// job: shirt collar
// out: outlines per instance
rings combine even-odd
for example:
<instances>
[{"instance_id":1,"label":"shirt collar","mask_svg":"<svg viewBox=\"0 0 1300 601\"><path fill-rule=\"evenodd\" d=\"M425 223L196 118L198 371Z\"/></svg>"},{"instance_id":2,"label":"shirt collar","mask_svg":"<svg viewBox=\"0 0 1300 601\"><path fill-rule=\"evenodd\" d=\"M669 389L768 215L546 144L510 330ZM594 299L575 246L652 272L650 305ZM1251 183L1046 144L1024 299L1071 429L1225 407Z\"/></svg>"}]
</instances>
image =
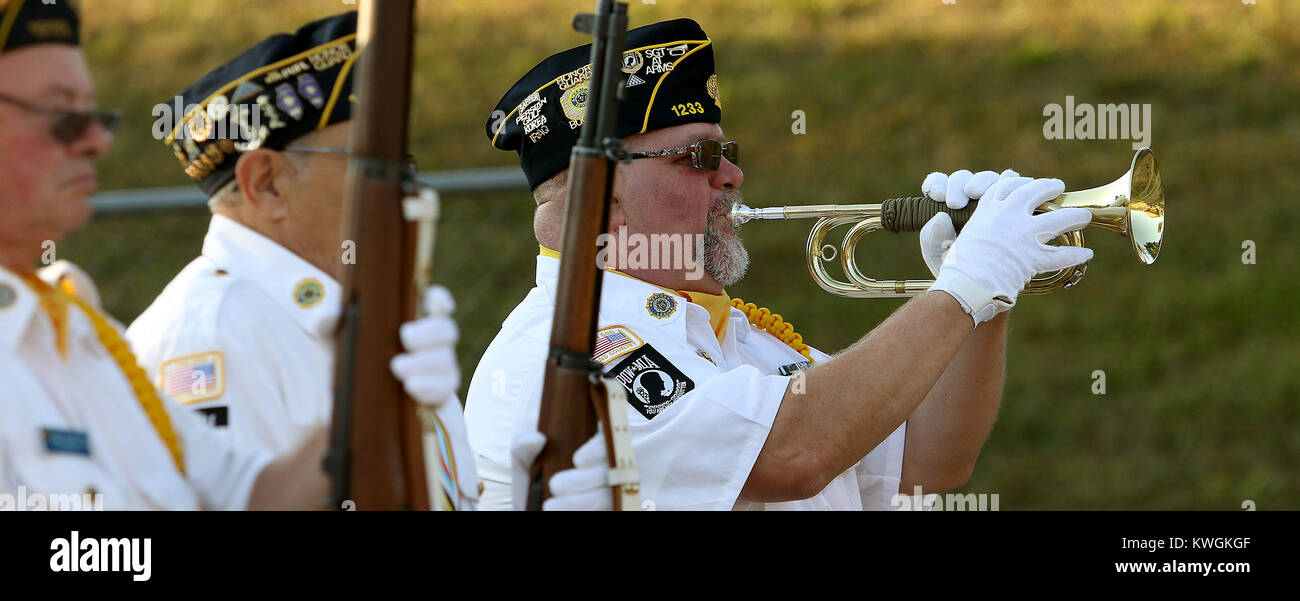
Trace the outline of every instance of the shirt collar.
<instances>
[{"instance_id":1,"label":"shirt collar","mask_svg":"<svg viewBox=\"0 0 1300 601\"><path fill-rule=\"evenodd\" d=\"M281 305L308 334L325 337L332 332L341 312L341 286L334 278L274 241L233 220L221 215L213 215L201 254L214 263L217 268L236 276L246 278Z\"/></svg>"},{"instance_id":2,"label":"shirt collar","mask_svg":"<svg viewBox=\"0 0 1300 601\"><path fill-rule=\"evenodd\" d=\"M0 267L0 348L15 350L37 312L38 302L36 295L18 275L4 267Z\"/></svg>"},{"instance_id":3,"label":"shirt collar","mask_svg":"<svg viewBox=\"0 0 1300 601\"><path fill-rule=\"evenodd\" d=\"M706 310L709 316L710 325L718 339L721 340L726 332L731 315L731 300L728 294L724 291L720 294L712 294L695 291L678 291L690 302L696 304Z\"/></svg>"},{"instance_id":4,"label":"shirt collar","mask_svg":"<svg viewBox=\"0 0 1300 601\"><path fill-rule=\"evenodd\" d=\"M698 321L711 322L711 315L707 309L690 301L680 292L661 287L614 270L605 270L602 275L600 323L616 323L630 327L651 326L669 329L675 337L685 338L687 321ZM545 290L554 302L560 261L548 252L537 256L537 286ZM727 316L734 318L735 309Z\"/></svg>"},{"instance_id":5,"label":"shirt collar","mask_svg":"<svg viewBox=\"0 0 1300 601\"><path fill-rule=\"evenodd\" d=\"M57 336L52 322L41 317L44 313L40 308L38 293L18 274L0 266L0 288L8 288L8 291L0 289L0 348L16 349L29 327L34 327L34 323L47 323L51 331L51 336ZM88 338L97 339L93 327L74 304L69 303L64 323L65 333L65 342L70 345ZM109 322L116 324L111 317L105 315Z\"/></svg>"}]
</instances>

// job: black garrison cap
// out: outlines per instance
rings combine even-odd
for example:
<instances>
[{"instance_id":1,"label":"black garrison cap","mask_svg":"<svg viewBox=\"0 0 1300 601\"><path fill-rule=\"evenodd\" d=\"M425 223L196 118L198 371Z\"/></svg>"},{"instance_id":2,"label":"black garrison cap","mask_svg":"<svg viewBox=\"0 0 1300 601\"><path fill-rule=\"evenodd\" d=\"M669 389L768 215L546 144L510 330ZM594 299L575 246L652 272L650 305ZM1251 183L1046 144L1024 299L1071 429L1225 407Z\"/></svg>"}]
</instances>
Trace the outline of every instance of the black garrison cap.
<instances>
[{"instance_id":1,"label":"black garrison cap","mask_svg":"<svg viewBox=\"0 0 1300 601\"><path fill-rule=\"evenodd\" d=\"M74 8L69 0L58 0L50 5L40 0L0 0L0 54L24 46L45 43L58 43L72 45L79 45L79 20Z\"/></svg>"},{"instance_id":2,"label":"black garrison cap","mask_svg":"<svg viewBox=\"0 0 1300 601\"><path fill-rule=\"evenodd\" d=\"M261 42L228 63L212 71L180 93L185 114L163 138L189 175L210 196L234 179L236 162L242 153L261 147L280 149L301 136L349 119L352 111L352 73L356 57L356 11L311 22L291 34L277 34Z\"/></svg>"},{"instance_id":3,"label":"black garrison cap","mask_svg":"<svg viewBox=\"0 0 1300 601\"><path fill-rule=\"evenodd\" d=\"M627 78L627 99L621 103L615 135L621 137L692 122L721 123L721 102L717 84L712 43L700 26L692 19L676 19L629 30L621 69ZM530 70L501 98L487 122L487 135L498 150L515 150L532 189L568 167L571 149L576 143L585 116L591 75L590 44L552 55Z\"/></svg>"}]
</instances>

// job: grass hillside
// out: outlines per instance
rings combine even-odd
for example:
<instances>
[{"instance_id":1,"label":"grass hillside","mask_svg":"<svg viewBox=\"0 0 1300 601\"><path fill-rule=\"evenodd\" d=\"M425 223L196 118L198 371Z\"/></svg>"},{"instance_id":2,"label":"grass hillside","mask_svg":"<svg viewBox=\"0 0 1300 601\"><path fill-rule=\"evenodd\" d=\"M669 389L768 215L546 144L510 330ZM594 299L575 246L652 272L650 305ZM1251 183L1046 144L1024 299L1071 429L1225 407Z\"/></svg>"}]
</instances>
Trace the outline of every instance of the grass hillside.
<instances>
[{"instance_id":1,"label":"grass hillside","mask_svg":"<svg viewBox=\"0 0 1300 601\"><path fill-rule=\"evenodd\" d=\"M1002 509L1081 508L1239 509L1248 498L1261 509L1300 508L1300 314L1298 307L1300 173L1295 155L1300 132L1300 3L1262 0L1255 4L1207 0L1111 2L769 0L706 2L630 2L633 25L690 15L714 39L727 135L743 143L744 190L750 205L866 202L915 193L928 171L1014 168L1027 175L1060 177L1073 190L1107 183L1128 169L1132 140L1046 140L1043 107L1067 102L1151 104L1151 144L1161 164L1168 202L1168 235L1158 263L1143 268L1120 236L1102 232L1087 235L1097 254L1080 286L1051 296L1024 297L1012 314L1006 390L1000 415L966 492L999 493ZM100 175L106 189L187 184L174 158L150 134L150 108L263 37L348 8L337 1L87 0L85 41L103 105L124 108L127 118ZM585 42L567 25L573 13L591 9L591 1L510 2L422 1L411 144L425 170L514 165L517 157L490 148L483 127L498 98L526 70L550 53ZM465 380L505 316L533 283L530 195L515 193L446 198L436 271L459 300ZM60 255L85 265L100 283L108 309L129 323L199 249L207 218L203 211L100 217L60 248ZM743 231L754 262L750 276L729 292L780 312L814 345L831 352L851 344L902 303L832 298L810 282L802 254L808 223L751 224ZM861 244L860 263L879 277L923 277L915 237L880 234ZM1094 370L1105 371L1106 395L1093 395ZM806 135L792 134L792 114L806 114ZM1241 260L1246 240L1256 248L1254 265Z\"/></svg>"}]
</instances>

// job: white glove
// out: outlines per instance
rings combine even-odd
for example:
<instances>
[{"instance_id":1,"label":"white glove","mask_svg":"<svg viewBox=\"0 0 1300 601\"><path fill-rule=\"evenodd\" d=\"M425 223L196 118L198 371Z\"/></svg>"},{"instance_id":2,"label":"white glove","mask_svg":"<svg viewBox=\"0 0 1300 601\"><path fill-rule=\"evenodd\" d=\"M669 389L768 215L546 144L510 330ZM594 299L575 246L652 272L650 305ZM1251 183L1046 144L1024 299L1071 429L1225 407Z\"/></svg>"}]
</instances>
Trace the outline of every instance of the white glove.
<instances>
[{"instance_id":1,"label":"white glove","mask_svg":"<svg viewBox=\"0 0 1300 601\"><path fill-rule=\"evenodd\" d=\"M942 264L947 253L957 236L952 220L947 213L940 212L935 215L923 226L919 236L923 259L933 276L937 278Z\"/></svg>"},{"instance_id":2,"label":"white glove","mask_svg":"<svg viewBox=\"0 0 1300 601\"><path fill-rule=\"evenodd\" d=\"M455 395L460 383L460 372L454 350L458 335L458 328L450 316L455 307L451 294L442 286L431 286L423 298L426 317L401 325L400 337L407 352L397 355L390 363L391 370L414 400L434 410L450 444L454 457L443 458L445 462L455 470L457 486L460 490L457 509L470 508L478 499L479 480L475 468L475 456L470 448L461 404Z\"/></svg>"},{"instance_id":3,"label":"white glove","mask_svg":"<svg viewBox=\"0 0 1300 601\"><path fill-rule=\"evenodd\" d=\"M928 290L942 290L955 298L977 325L1014 306L1019 293L1035 274L1071 267L1090 260L1094 254L1090 249L1071 246L1049 246L1045 243L1066 232L1082 228L1091 221L1091 213L1083 209L1063 209L1036 215L1032 213L1038 206L1064 193L1064 183L1057 179L1008 178L999 180L984 194L970 219L944 259L935 282ZM925 227L942 228L941 216L937 215Z\"/></svg>"},{"instance_id":4,"label":"white glove","mask_svg":"<svg viewBox=\"0 0 1300 601\"><path fill-rule=\"evenodd\" d=\"M608 481L608 460L603 433L598 430L597 434L581 446L573 455L574 468L561 471L553 475L549 483L551 497L543 503L543 511L608 511L613 509L612 491ZM512 442L512 489L515 510L523 510L526 506L530 469L547 438L539 432L533 431L518 435Z\"/></svg>"},{"instance_id":5,"label":"white glove","mask_svg":"<svg viewBox=\"0 0 1300 601\"><path fill-rule=\"evenodd\" d=\"M407 393L418 402L439 408L456 395L460 382L460 373L454 349L458 336L458 328L450 316L455 306L450 293L442 286L431 286L423 298L427 316L416 321L404 323L400 329L400 337L407 352L393 358L389 366L397 378L402 381Z\"/></svg>"},{"instance_id":6,"label":"white glove","mask_svg":"<svg viewBox=\"0 0 1300 601\"><path fill-rule=\"evenodd\" d=\"M990 186L1001 179L1019 177L1018 173L1008 169L999 174L989 171L984 171L974 174L967 170L960 170L950 175L938 172L931 173L925 179L922 185L922 191L925 196L939 202L946 202L950 209L963 209L970 200L977 200L985 194ZM919 238L924 261L934 277L937 277L944 256L957 236L950 217L944 213L939 213L922 228Z\"/></svg>"},{"instance_id":7,"label":"white glove","mask_svg":"<svg viewBox=\"0 0 1300 601\"><path fill-rule=\"evenodd\" d=\"M939 202L945 202L950 209L964 209L970 200L978 200L995 183L1001 179L1020 177L1015 171L1008 169L999 174L991 171L983 171L973 174L967 170L960 170L949 175L939 172L930 173L923 182L922 191L925 196Z\"/></svg>"},{"instance_id":8,"label":"white glove","mask_svg":"<svg viewBox=\"0 0 1300 601\"><path fill-rule=\"evenodd\" d=\"M573 455L574 468L556 473L550 480L549 485L552 496L543 503L543 511L611 511L613 507L612 490L608 481L609 460L603 435L599 430L596 435L581 446Z\"/></svg>"}]
</instances>

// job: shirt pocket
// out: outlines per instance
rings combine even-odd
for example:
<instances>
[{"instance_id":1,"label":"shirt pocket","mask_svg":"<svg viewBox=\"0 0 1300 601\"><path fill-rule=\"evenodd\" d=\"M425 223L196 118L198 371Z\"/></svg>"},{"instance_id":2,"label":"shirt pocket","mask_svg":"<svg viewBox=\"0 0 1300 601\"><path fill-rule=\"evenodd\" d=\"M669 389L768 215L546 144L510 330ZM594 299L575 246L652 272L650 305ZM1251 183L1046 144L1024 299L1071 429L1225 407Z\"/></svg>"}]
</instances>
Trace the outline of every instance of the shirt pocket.
<instances>
[{"instance_id":1,"label":"shirt pocket","mask_svg":"<svg viewBox=\"0 0 1300 601\"><path fill-rule=\"evenodd\" d=\"M0 453L4 457L0 470L4 475L0 489L13 496L14 510L89 510L130 508L134 504L125 490L119 486L116 479L94 460L94 440L90 441L90 455L67 451L52 451L47 449L36 432L18 437L7 436L0 443Z\"/></svg>"}]
</instances>

